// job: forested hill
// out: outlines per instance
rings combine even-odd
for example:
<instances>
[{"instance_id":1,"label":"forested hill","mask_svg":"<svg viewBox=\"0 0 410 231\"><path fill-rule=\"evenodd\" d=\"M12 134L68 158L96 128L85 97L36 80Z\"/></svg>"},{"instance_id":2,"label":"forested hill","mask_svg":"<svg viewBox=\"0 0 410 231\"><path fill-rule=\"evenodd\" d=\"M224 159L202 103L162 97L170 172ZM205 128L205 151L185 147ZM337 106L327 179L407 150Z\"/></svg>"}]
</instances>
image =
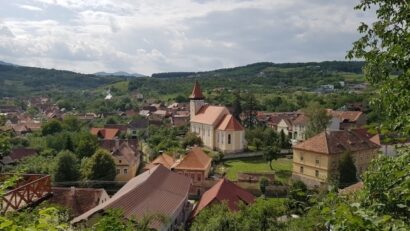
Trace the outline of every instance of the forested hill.
<instances>
[{"instance_id":1,"label":"forested hill","mask_svg":"<svg viewBox=\"0 0 410 231\"><path fill-rule=\"evenodd\" d=\"M88 75L67 71L30 67L18 66L7 64L0 64L0 97L9 96L26 96L32 94L41 93L41 94L60 91L64 91L66 92L80 90L91 89L126 79L125 77L103 76Z\"/></svg>"},{"instance_id":2,"label":"forested hill","mask_svg":"<svg viewBox=\"0 0 410 231\"><path fill-rule=\"evenodd\" d=\"M157 78L187 77L191 76L195 76L199 77L213 75L235 76L248 75L254 76L264 72L265 71L269 72L273 69L305 68L312 69L319 69L323 71L349 72L358 74L362 73L362 68L365 62L353 61L326 61L324 62L317 62L295 63L283 63L277 64L269 62L263 62L251 64L244 66L236 67L232 68L220 69L212 71L200 72L174 72L156 73L152 74L152 77Z\"/></svg>"},{"instance_id":3,"label":"forested hill","mask_svg":"<svg viewBox=\"0 0 410 231\"><path fill-rule=\"evenodd\" d=\"M364 63L360 62L328 61L326 62L292 63L275 64L267 62L257 63L239 67L223 69L205 72L179 72L161 73L153 74L151 78L143 78L133 79L129 84L129 90L138 90L144 93L163 95L170 94L180 94L185 95L189 93L195 80L199 80L204 89L219 89L217 88L250 90L254 92L265 93L274 90L285 90L289 91L302 90L313 90L317 88L321 85L332 84L336 86L342 81L349 83L354 83L363 82L362 68Z\"/></svg>"}]
</instances>

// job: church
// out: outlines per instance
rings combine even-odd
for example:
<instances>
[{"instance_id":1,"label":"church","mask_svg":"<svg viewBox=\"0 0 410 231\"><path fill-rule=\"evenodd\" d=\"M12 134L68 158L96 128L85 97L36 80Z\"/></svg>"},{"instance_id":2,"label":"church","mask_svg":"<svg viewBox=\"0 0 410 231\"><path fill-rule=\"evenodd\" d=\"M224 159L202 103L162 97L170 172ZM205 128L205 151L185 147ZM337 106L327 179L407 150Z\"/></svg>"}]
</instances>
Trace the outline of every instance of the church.
<instances>
[{"instance_id":1,"label":"church","mask_svg":"<svg viewBox=\"0 0 410 231\"><path fill-rule=\"evenodd\" d=\"M245 138L245 131L243 127L239 122L229 111L225 106L215 106L206 104L199 84L197 80L189 97L190 101L190 119L191 131L197 134L202 140L205 147L225 153L238 153L243 151L246 143Z\"/></svg>"}]
</instances>

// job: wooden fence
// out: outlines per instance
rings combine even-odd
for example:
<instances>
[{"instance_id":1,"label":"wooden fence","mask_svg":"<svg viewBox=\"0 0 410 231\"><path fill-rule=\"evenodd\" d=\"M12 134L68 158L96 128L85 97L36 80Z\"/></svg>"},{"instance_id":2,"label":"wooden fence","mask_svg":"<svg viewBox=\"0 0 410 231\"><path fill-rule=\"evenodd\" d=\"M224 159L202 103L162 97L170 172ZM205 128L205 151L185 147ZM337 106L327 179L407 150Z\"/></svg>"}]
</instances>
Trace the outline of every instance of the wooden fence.
<instances>
[{"instance_id":1,"label":"wooden fence","mask_svg":"<svg viewBox=\"0 0 410 231\"><path fill-rule=\"evenodd\" d=\"M51 180L49 175L27 174L29 175L23 175L23 181L19 182L16 187L10 190L4 194L0 200L0 209L1 213L18 210L24 207L29 206L43 199L51 194Z\"/></svg>"}]
</instances>

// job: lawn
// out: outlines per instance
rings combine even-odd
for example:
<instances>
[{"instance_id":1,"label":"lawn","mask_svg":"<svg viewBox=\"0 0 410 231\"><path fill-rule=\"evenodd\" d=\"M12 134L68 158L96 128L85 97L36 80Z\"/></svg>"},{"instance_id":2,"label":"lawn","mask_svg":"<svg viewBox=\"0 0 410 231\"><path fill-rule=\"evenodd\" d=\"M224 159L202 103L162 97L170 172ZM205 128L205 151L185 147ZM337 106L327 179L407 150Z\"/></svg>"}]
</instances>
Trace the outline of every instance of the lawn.
<instances>
[{"instance_id":1,"label":"lawn","mask_svg":"<svg viewBox=\"0 0 410 231\"><path fill-rule=\"evenodd\" d=\"M270 168L268 162L267 162L261 158L253 158L251 159L245 159L229 160L225 161L223 167L225 168L227 178L231 180L236 180L238 172L275 172L278 179L280 180L284 180L288 179L291 175L292 163L292 159L280 158L277 160L272 161L272 165L273 171ZM221 168L223 166L218 166Z\"/></svg>"}]
</instances>

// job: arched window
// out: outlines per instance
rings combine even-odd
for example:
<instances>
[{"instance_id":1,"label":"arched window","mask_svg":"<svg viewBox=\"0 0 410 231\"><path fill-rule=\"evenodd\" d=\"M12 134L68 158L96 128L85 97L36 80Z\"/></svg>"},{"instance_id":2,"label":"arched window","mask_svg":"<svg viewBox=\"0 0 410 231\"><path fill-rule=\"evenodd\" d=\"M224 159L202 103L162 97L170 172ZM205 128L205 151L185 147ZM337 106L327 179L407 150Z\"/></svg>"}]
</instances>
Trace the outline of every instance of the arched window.
<instances>
[{"instance_id":1,"label":"arched window","mask_svg":"<svg viewBox=\"0 0 410 231\"><path fill-rule=\"evenodd\" d=\"M231 134L228 134L228 144L231 144Z\"/></svg>"}]
</instances>

